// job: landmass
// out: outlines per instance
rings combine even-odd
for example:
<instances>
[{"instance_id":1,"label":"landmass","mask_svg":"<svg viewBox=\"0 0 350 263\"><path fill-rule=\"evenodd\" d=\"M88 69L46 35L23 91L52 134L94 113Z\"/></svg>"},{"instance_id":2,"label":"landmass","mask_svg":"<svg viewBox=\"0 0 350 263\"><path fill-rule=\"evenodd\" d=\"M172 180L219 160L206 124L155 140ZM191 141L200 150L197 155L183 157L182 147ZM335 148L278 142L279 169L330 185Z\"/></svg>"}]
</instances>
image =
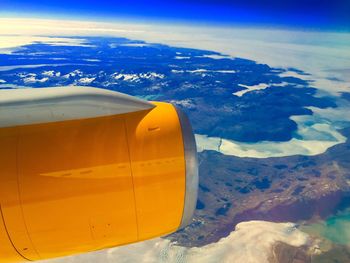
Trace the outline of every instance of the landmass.
<instances>
[{"instance_id":1,"label":"landmass","mask_svg":"<svg viewBox=\"0 0 350 263\"><path fill-rule=\"evenodd\" d=\"M294 76L283 76L283 73L291 71L302 76L308 73L299 70L275 68L246 59L226 57L219 53L212 51L175 47L120 38L97 37L72 38L70 45L55 43L34 43L20 47L9 54L0 54L0 88L52 87L73 85L98 87L117 91L153 100L169 101L184 109L190 117L195 133L229 139L241 142L278 141L288 141L294 137L298 127L296 122L289 117L299 115L312 115L313 111L305 107L311 106L319 108L337 107L333 97L316 96L317 90L310 82Z\"/></svg>"},{"instance_id":2,"label":"landmass","mask_svg":"<svg viewBox=\"0 0 350 263\"><path fill-rule=\"evenodd\" d=\"M334 146L322 154L314 156L298 156L266 158L262 159L256 158L241 158L223 155L215 151L205 151L199 154L200 170L200 176L199 197L193 223L188 227L168 237L185 246L202 246L214 242L227 235L234 229L236 224L243 221L258 220L265 220L275 222L297 222L301 220L311 221L320 218L325 218L338 210L348 206L350 202L350 143L348 139L345 143ZM350 138L350 127L341 131L344 136Z\"/></svg>"}]
</instances>

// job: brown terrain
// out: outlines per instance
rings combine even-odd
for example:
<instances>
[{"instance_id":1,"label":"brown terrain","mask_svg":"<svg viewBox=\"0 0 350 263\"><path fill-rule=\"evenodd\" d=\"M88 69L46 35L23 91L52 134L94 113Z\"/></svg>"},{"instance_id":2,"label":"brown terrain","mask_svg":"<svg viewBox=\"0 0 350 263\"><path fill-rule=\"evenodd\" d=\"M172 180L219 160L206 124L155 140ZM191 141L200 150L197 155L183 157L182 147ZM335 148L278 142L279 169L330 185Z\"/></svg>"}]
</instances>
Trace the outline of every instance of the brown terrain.
<instances>
[{"instance_id":1,"label":"brown terrain","mask_svg":"<svg viewBox=\"0 0 350 263\"><path fill-rule=\"evenodd\" d=\"M271 254L268 261L272 263L310 263L312 262L310 253L308 247L302 246L304 247L294 247L281 242L277 242L274 246Z\"/></svg>"},{"instance_id":2,"label":"brown terrain","mask_svg":"<svg viewBox=\"0 0 350 263\"><path fill-rule=\"evenodd\" d=\"M328 149L325 153L314 156L294 156L259 159L255 158L242 158L223 155L214 151L205 151L199 154L200 170L200 187L198 201L193 223L185 229L168 237L171 239L176 240L178 244L185 246L201 246L217 241L234 230L236 224L242 221L257 220L264 220L276 222L297 222L302 219L308 221L318 218L324 218L338 210L350 205L350 144L349 139L346 143L340 144ZM342 131L345 137L350 138L350 127ZM292 249L290 253L294 253Z\"/></svg>"},{"instance_id":3,"label":"brown terrain","mask_svg":"<svg viewBox=\"0 0 350 263\"><path fill-rule=\"evenodd\" d=\"M295 247L281 242L277 242L273 247L269 258L269 262L274 263L350 263L350 252L349 247L343 245L335 244L328 244L329 247L321 253L315 253L312 248L312 245L310 246ZM321 241L316 241L317 244Z\"/></svg>"}]
</instances>

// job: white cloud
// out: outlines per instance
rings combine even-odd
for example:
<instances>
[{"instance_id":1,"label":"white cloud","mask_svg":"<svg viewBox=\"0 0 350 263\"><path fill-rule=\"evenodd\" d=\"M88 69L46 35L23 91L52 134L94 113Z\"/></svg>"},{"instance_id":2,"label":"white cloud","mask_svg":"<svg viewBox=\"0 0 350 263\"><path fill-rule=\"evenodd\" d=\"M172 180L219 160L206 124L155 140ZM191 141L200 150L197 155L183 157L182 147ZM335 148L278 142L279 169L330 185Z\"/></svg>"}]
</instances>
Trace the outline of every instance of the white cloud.
<instances>
[{"instance_id":1,"label":"white cloud","mask_svg":"<svg viewBox=\"0 0 350 263\"><path fill-rule=\"evenodd\" d=\"M181 73L184 73L186 71L182 70L178 70L172 69L171 72L174 73L179 73L177 74Z\"/></svg>"},{"instance_id":2,"label":"white cloud","mask_svg":"<svg viewBox=\"0 0 350 263\"><path fill-rule=\"evenodd\" d=\"M112 48L115 48L119 46L134 47L146 47L151 45L147 43L129 43L121 44L113 43L108 45Z\"/></svg>"},{"instance_id":3,"label":"white cloud","mask_svg":"<svg viewBox=\"0 0 350 263\"><path fill-rule=\"evenodd\" d=\"M140 73L121 73L115 72L117 73L112 74L112 77L117 80L129 81L131 82L135 81L139 81L141 79L161 79L165 78L165 75L154 72Z\"/></svg>"},{"instance_id":4,"label":"white cloud","mask_svg":"<svg viewBox=\"0 0 350 263\"><path fill-rule=\"evenodd\" d=\"M62 76L63 78L67 78L68 79L70 77L80 76L81 77L83 76L83 72L80 70L75 70L71 72Z\"/></svg>"},{"instance_id":5,"label":"white cloud","mask_svg":"<svg viewBox=\"0 0 350 263\"><path fill-rule=\"evenodd\" d=\"M86 78L81 78L77 81L81 84L89 84L95 80L97 78L91 77L93 78L84 77Z\"/></svg>"},{"instance_id":6,"label":"white cloud","mask_svg":"<svg viewBox=\"0 0 350 263\"><path fill-rule=\"evenodd\" d=\"M241 84L239 84L237 85L246 89L236 92L232 93L232 94L240 97L244 95L246 93L248 93L255 90L263 90L269 87L269 86L273 86L282 87L286 86L290 83L284 82L280 82L282 83L265 84L267 83L260 83L256 85L252 85L252 86Z\"/></svg>"},{"instance_id":7,"label":"white cloud","mask_svg":"<svg viewBox=\"0 0 350 263\"><path fill-rule=\"evenodd\" d=\"M42 79L37 78L37 75L33 73L29 73L31 74L26 74L24 78L23 79L24 83L29 84L38 83L42 83L48 81L48 77L40 78Z\"/></svg>"},{"instance_id":8,"label":"white cloud","mask_svg":"<svg viewBox=\"0 0 350 263\"><path fill-rule=\"evenodd\" d=\"M175 59L181 60L182 59L189 59L192 57L184 56L175 56Z\"/></svg>"},{"instance_id":9,"label":"white cloud","mask_svg":"<svg viewBox=\"0 0 350 263\"><path fill-rule=\"evenodd\" d=\"M61 73L60 72L56 72L53 70L49 70L51 71L44 71L41 73L43 76L54 77L60 77L61 75Z\"/></svg>"},{"instance_id":10,"label":"white cloud","mask_svg":"<svg viewBox=\"0 0 350 263\"><path fill-rule=\"evenodd\" d=\"M190 109L194 108L196 106L192 103L194 102L190 99L185 99L181 100L171 100L170 103L184 107Z\"/></svg>"},{"instance_id":11,"label":"white cloud","mask_svg":"<svg viewBox=\"0 0 350 263\"><path fill-rule=\"evenodd\" d=\"M139 78L138 74L128 74L116 73L113 77L117 80L130 81L134 81L139 80Z\"/></svg>"},{"instance_id":12,"label":"white cloud","mask_svg":"<svg viewBox=\"0 0 350 263\"><path fill-rule=\"evenodd\" d=\"M237 72L234 70L216 70L200 69L195 69L193 70L172 70L173 73L185 73L183 72L192 73L199 73L214 72L226 74L233 74Z\"/></svg>"},{"instance_id":13,"label":"white cloud","mask_svg":"<svg viewBox=\"0 0 350 263\"><path fill-rule=\"evenodd\" d=\"M261 84L249 86L247 85L239 84L238 86L245 88L245 89L234 93L232 94L240 97L243 96L245 93L250 92L256 90L261 90L265 89L269 87L269 85L264 83L259 83Z\"/></svg>"},{"instance_id":14,"label":"white cloud","mask_svg":"<svg viewBox=\"0 0 350 263\"><path fill-rule=\"evenodd\" d=\"M213 54L211 55L204 55L199 57L202 57L216 59L230 58L228 57L230 56L224 55Z\"/></svg>"},{"instance_id":15,"label":"white cloud","mask_svg":"<svg viewBox=\"0 0 350 263\"><path fill-rule=\"evenodd\" d=\"M47 66L51 65L54 66L61 65L65 65L63 64L36 64L32 65L23 65L7 66L0 66L0 71L5 71L21 68L35 68Z\"/></svg>"},{"instance_id":16,"label":"white cloud","mask_svg":"<svg viewBox=\"0 0 350 263\"><path fill-rule=\"evenodd\" d=\"M163 74L158 73L154 72L148 72L146 73L141 73L138 75L142 78L149 79L164 79L165 77L165 75Z\"/></svg>"},{"instance_id":17,"label":"white cloud","mask_svg":"<svg viewBox=\"0 0 350 263\"><path fill-rule=\"evenodd\" d=\"M268 263L268 258L272 252L273 245L277 242L283 242L292 246L298 247L306 244L309 240L308 235L295 228L294 224L288 223L276 223L260 221L251 221L238 224L235 230L227 237L222 239L216 243L210 244L203 247L198 247L189 248L176 245L168 240L159 238L134 244L97 252L83 255L64 258L49 261L52 263L74 263L87 262L102 263L109 262L130 263L136 262L143 263L163 262L164 263L195 263L199 262L212 263L222 262L223 263Z\"/></svg>"},{"instance_id":18,"label":"white cloud","mask_svg":"<svg viewBox=\"0 0 350 263\"><path fill-rule=\"evenodd\" d=\"M101 60L97 59L82 59L83 61L94 62L101 62Z\"/></svg>"},{"instance_id":19,"label":"white cloud","mask_svg":"<svg viewBox=\"0 0 350 263\"><path fill-rule=\"evenodd\" d=\"M44 43L56 46L81 46L90 47L92 46L86 44L84 39L76 38L53 37L34 36L28 35L13 35L9 36L6 36L6 41L1 41L0 44L0 53L6 53L8 54L17 49L18 47L35 43ZM0 31L2 34L2 27L0 24ZM13 34L16 31L12 31Z\"/></svg>"},{"instance_id":20,"label":"white cloud","mask_svg":"<svg viewBox=\"0 0 350 263\"><path fill-rule=\"evenodd\" d=\"M208 72L211 70L203 69L197 69L193 70L186 70L186 72L193 73L201 73Z\"/></svg>"},{"instance_id":21,"label":"white cloud","mask_svg":"<svg viewBox=\"0 0 350 263\"><path fill-rule=\"evenodd\" d=\"M214 72L222 73L227 74L233 74L238 73L234 70L214 70Z\"/></svg>"}]
</instances>

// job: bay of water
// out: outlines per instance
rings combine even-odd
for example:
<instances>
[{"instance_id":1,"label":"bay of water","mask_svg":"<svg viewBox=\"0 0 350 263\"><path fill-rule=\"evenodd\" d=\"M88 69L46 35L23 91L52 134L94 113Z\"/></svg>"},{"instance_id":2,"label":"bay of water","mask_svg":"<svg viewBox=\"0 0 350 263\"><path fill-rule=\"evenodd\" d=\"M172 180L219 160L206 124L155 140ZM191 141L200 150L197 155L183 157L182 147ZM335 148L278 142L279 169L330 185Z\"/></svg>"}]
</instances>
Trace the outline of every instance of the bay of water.
<instances>
[{"instance_id":1,"label":"bay of water","mask_svg":"<svg viewBox=\"0 0 350 263\"><path fill-rule=\"evenodd\" d=\"M347 209L332 216L331 216L325 220L320 221L312 224L301 226L301 230L310 234L313 235L322 237L332 242L343 245L350 245L350 209Z\"/></svg>"}]
</instances>

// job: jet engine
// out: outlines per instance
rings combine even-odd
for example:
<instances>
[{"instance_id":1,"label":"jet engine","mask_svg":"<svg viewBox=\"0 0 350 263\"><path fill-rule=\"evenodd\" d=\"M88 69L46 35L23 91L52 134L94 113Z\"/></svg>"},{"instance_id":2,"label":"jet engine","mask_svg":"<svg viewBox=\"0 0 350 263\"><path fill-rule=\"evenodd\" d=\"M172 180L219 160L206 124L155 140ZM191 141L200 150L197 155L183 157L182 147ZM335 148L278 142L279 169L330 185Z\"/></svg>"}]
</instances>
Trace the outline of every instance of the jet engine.
<instances>
[{"instance_id":1,"label":"jet engine","mask_svg":"<svg viewBox=\"0 0 350 263\"><path fill-rule=\"evenodd\" d=\"M132 243L171 233L186 226L190 223L195 207L197 198L198 174L195 139L188 119L182 111L171 104L159 102L149 102L116 92L101 89L85 87L58 87L20 90L0 90L0 263L32 261L81 253Z\"/></svg>"}]
</instances>

